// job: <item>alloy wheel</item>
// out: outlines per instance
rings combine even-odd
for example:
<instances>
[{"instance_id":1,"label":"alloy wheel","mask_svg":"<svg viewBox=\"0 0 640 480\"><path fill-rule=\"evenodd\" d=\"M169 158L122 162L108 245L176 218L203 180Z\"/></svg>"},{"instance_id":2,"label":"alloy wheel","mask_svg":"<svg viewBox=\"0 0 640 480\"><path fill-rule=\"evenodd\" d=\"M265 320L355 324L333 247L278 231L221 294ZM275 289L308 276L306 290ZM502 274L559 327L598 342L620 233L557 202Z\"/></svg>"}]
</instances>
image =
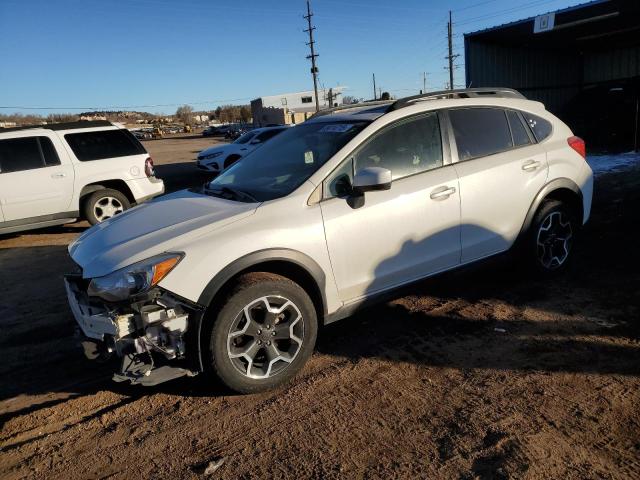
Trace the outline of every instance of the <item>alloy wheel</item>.
<instances>
[{"instance_id":1,"label":"alloy wheel","mask_svg":"<svg viewBox=\"0 0 640 480\"><path fill-rule=\"evenodd\" d=\"M116 197L107 196L99 199L94 205L93 211L96 219L101 222L111 217L124 211L124 207L120 201Z\"/></svg>"},{"instance_id":2,"label":"alloy wheel","mask_svg":"<svg viewBox=\"0 0 640 480\"><path fill-rule=\"evenodd\" d=\"M238 313L231 326L227 338L227 352L233 366L245 376L254 379L262 379L272 377L283 371L296 358L302 347L304 336L304 319L298 307L290 300L281 296L271 295L258 298L248 304Z\"/></svg>"},{"instance_id":3,"label":"alloy wheel","mask_svg":"<svg viewBox=\"0 0 640 480\"><path fill-rule=\"evenodd\" d=\"M573 235L571 222L563 211L553 211L547 215L541 223L537 233L537 253L538 259L543 267L550 270L557 269L565 263L569 255Z\"/></svg>"}]
</instances>

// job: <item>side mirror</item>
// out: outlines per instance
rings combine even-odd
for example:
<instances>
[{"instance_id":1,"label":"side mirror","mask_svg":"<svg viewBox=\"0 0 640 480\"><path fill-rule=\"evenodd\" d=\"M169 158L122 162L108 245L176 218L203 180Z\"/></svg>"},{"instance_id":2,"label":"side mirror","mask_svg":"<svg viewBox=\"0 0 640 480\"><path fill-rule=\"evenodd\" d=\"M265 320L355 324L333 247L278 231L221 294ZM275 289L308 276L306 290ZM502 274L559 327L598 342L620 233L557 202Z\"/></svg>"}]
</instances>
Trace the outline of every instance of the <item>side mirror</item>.
<instances>
[{"instance_id":1,"label":"side mirror","mask_svg":"<svg viewBox=\"0 0 640 480\"><path fill-rule=\"evenodd\" d=\"M362 194L368 191L387 190L391 189L392 176L391 171L387 169L379 167L367 167L357 172L354 177L353 184L353 193L358 194Z\"/></svg>"},{"instance_id":2,"label":"side mirror","mask_svg":"<svg viewBox=\"0 0 640 480\"><path fill-rule=\"evenodd\" d=\"M260 143L262 142L258 139L254 139L249 142L249 143L253 145L255 145Z\"/></svg>"}]
</instances>

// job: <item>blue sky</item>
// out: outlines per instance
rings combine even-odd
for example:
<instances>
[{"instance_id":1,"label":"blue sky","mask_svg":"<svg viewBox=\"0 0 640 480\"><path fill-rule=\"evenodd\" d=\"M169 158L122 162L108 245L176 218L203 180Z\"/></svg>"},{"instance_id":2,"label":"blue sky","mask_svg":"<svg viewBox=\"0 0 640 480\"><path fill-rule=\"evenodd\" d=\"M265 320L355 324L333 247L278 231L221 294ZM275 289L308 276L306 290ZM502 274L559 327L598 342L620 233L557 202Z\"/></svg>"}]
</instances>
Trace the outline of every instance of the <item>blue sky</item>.
<instances>
[{"instance_id":1,"label":"blue sky","mask_svg":"<svg viewBox=\"0 0 640 480\"><path fill-rule=\"evenodd\" d=\"M0 0L0 108L0 113L32 113L73 112L72 107L87 109L113 107L171 113L181 104L191 104L195 110L211 109L220 104L245 102L257 96L312 89L303 17L306 7L305 0L57 0ZM416 94L422 86L422 72L427 71L427 89L441 89L446 81L446 23L449 8L453 11L455 52L462 55L457 59L456 84L464 83L463 33L473 31L576 4L580 0L477 0L435 1L403 0L312 0L321 81L327 88L338 84L349 87L345 94L368 98L372 96L371 73L376 72L377 85L397 96ZM12 107L54 107L49 110L32 110Z\"/></svg>"}]
</instances>

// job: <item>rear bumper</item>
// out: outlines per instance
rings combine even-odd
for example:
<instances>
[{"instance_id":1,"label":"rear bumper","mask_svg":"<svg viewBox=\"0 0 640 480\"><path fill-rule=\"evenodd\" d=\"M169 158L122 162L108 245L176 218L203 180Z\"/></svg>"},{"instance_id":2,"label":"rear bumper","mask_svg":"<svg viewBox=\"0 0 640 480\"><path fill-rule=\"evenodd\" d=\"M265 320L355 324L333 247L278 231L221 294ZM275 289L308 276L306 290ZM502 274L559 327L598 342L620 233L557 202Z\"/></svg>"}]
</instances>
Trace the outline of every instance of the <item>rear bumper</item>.
<instances>
[{"instance_id":1,"label":"rear bumper","mask_svg":"<svg viewBox=\"0 0 640 480\"><path fill-rule=\"evenodd\" d=\"M135 199L138 204L163 194L165 190L165 188L163 180L155 177L147 177L133 180L127 180L127 183Z\"/></svg>"},{"instance_id":2,"label":"rear bumper","mask_svg":"<svg viewBox=\"0 0 640 480\"><path fill-rule=\"evenodd\" d=\"M118 381L128 381L133 384L154 385L175 378L186 375L192 376L198 374L197 362L192 362L187 354L190 349L192 355L196 356L197 348L191 347L189 327L192 319L198 313L189 306L175 299L167 292L157 292L146 301L140 300L130 305L110 305L88 296L86 292L87 281L79 275L66 275L64 280L69 306L81 333L81 343L86 357L92 360L105 360L112 357L119 357L122 361L120 369L114 372L113 380Z\"/></svg>"}]
</instances>

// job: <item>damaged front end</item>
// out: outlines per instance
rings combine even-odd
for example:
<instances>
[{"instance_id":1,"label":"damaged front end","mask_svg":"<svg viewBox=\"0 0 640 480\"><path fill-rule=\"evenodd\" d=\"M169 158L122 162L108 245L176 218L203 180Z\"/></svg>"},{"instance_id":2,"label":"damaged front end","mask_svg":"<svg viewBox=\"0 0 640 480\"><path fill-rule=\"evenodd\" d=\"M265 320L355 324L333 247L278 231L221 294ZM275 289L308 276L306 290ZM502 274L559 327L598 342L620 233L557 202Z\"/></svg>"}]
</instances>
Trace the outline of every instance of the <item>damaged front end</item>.
<instances>
[{"instance_id":1,"label":"damaged front end","mask_svg":"<svg viewBox=\"0 0 640 480\"><path fill-rule=\"evenodd\" d=\"M91 283L80 275L66 275L65 284L70 307L83 336L82 345L87 358L100 361L116 356L122 359L120 371L114 373L113 380L120 382L124 381L150 386L185 375L192 376L198 373L198 362L193 361L197 348L192 332L196 329L190 327L202 313L201 308L158 287L124 301L112 302L87 294Z\"/></svg>"}]
</instances>

